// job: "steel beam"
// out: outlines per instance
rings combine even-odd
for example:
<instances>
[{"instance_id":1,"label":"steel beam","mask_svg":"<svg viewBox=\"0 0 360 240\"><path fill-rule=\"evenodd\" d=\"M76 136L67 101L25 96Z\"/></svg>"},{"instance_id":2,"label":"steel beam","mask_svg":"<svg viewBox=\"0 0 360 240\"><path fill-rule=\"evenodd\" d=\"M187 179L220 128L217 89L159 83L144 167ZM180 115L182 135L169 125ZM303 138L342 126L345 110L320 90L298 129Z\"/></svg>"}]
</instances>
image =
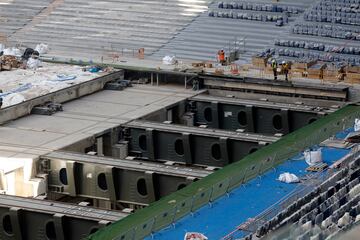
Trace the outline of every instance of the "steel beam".
<instances>
[{"instance_id":1,"label":"steel beam","mask_svg":"<svg viewBox=\"0 0 360 240\"><path fill-rule=\"evenodd\" d=\"M136 120L122 125L124 128L124 136L129 142L129 153L140 156L146 159L153 160L164 161L169 160L182 163L222 167L228 164L239 160L251 152L255 151L262 146L278 140L278 137L229 131L202 128L200 127L189 127L180 125L168 124L145 121Z\"/></svg>"},{"instance_id":2,"label":"steel beam","mask_svg":"<svg viewBox=\"0 0 360 240\"><path fill-rule=\"evenodd\" d=\"M190 168L183 166L175 166L152 162L133 160L122 160L113 158L93 156L84 154L64 152L59 151L50 153L41 157L39 163L40 173L49 173L48 182L50 191L72 196L81 197L86 197L105 200L113 202L143 204L148 204L181 188L189 184L195 180L202 178L212 173L212 171L198 168Z\"/></svg>"},{"instance_id":3,"label":"steel beam","mask_svg":"<svg viewBox=\"0 0 360 240\"><path fill-rule=\"evenodd\" d=\"M199 95L188 99L195 104L196 108L195 115L195 123L198 125L205 124L212 128L231 130L243 129L244 131L265 134L272 134L279 133L286 134L296 130L336 110L335 108L328 108L297 104L288 104L264 101L248 100L210 96L206 95ZM211 118L209 118L209 112L211 112Z\"/></svg>"},{"instance_id":4,"label":"steel beam","mask_svg":"<svg viewBox=\"0 0 360 240\"><path fill-rule=\"evenodd\" d=\"M18 197L6 195L0 195L0 228L0 239L5 240L15 239L19 240L40 239L54 239L73 240L82 239L101 228L111 223L119 220L129 215L124 212L103 210L90 207L85 207L77 205L50 201Z\"/></svg>"},{"instance_id":5,"label":"steel beam","mask_svg":"<svg viewBox=\"0 0 360 240\"><path fill-rule=\"evenodd\" d=\"M254 78L242 77L235 78L226 76L222 76L206 75L207 74L199 76L204 80L204 85L209 88L214 89L232 90L265 94L274 95L291 96L307 98L322 99L342 101L348 101L348 87L335 85L327 86L323 84L297 83L270 80Z\"/></svg>"}]
</instances>

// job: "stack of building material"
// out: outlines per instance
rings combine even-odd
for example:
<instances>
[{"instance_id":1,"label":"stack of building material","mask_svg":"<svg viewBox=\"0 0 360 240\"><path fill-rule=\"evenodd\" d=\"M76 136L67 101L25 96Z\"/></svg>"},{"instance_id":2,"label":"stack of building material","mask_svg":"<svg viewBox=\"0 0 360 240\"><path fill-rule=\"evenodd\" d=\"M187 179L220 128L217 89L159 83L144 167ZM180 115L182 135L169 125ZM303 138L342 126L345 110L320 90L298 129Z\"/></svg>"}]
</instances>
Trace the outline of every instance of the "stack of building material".
<instances>
[{"instance_id":1,"label":"stack of building material","mask_svg":"<svg viewBox=\"0 0 360 240\"><path fill-rule=\"evenodd\" d=\"M0 71L3 70L11 70L12 68L16 68L20 67L21 63L22 62L19 62L15 56L14 56L5 55L0 57Z\"/></svg>"},{"instance_id":2,"label":"stack of building material","mask_svg":"<svg viewBox=\"0 0 360 240\"><path fill-rule=\"evenodd\" d=\"M261 68L265 68L268 60L269 58L266 56L259 56L257 55L252 57L252 65L255 67Z\"/></svg>"},{"instance_id":3,"label":"stack of building material","mask_svg":"<svg viewBox=\"0 0 360 240\"><path fill-rule=\"evenodd\" d=\"M323 71L323 80L326 81L335 82L340 81L344 79L344 66L342 65L336 64L332 63L334 64L327 64L326 68Z\"/></svg>"},{"instance_id":4,"label":"stack of building material","mask_svg":"<svg viewBox=\"0 0 360 240\"><path fill-rule=\"evenodd\" d=\"M298 73L301 77L304 76L308 69L309 68L315 64L316 64L316 61L307 59L305 60L298 60L294 62L293 63L291 69L291 74L293 75L297 75Z\"/></svg>"},{"instance_id":5,"label":"stack of building material","mask_svg":"<svg viewBox=\"0 0 360 240\"><path fill-rule=\"evenodd\" d=\"M307 69L308 74L308 78L318 79L322 79L323 77L323 71L326 67L326 64L321 62L318 62Z\"/></svg>"},{"instance_id":6,"label":"stack of building material","mask_svg":"<svg viewBox=\"0 0 360 240\"><path fill-rule=\"evenodd\" d=\"M345 82L350 83L360 83L360 66L348 66L346 69L346 73Z\"/></svg>"}]
</instances>

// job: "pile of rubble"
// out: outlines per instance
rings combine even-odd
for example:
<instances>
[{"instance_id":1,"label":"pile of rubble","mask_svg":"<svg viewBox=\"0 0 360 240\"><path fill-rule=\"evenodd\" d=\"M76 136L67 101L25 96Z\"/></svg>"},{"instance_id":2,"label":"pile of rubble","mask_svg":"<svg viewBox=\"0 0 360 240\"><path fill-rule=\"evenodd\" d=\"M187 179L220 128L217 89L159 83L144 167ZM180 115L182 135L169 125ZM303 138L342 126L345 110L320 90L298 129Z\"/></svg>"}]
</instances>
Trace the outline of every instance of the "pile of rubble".
<instances>
[{"instance_id":1,"label":"pile of rubble","mask_svg":"<svg viewBox=\"0 0 360 240\"><path fill-rule=\"evenodd\" d=\"M21 61L18 60L16 56L6 55L4 55L0 57L0 71L7 70L9 71L13 69L14 68L18 68L22 65Z\"/></svg>"},{"instance_id":2,"label":"pile of rubble","mask_svg":"<svg viewBox=\"0 0 360 240\"><path fill-rule=\"evenodd\" d=\"M4 45L0 44L0 71L6 70L9 71L15 68L20 68L24 69L28 68L31 69L35 69L41 66L41 63L39 59L40 55L45 54L48 50L48 46L45 44L38 44L35 49L27 48L23 51L17 48L5 48Z\"/></svg>"}]
</instances>

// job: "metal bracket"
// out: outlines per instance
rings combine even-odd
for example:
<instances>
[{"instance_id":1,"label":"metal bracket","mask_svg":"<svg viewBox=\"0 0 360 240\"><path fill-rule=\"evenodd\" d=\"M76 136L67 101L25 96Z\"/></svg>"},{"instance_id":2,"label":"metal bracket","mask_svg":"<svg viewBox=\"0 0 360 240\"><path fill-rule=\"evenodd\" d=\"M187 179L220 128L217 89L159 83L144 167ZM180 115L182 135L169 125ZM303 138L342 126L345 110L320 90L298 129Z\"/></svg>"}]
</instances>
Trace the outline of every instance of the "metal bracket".
<instances>
[{"instance_id":1,"label":"metal bracket","mask_svg":"<svg viewBox=\"0 0 360 240\"><path fill-rule=\"evenodd\" d=\"M59 111L63 111L63 109L62 104L50 102L49 102L44 103L44 104L33 107L31 111L31 114L45 115L49 115L49 116Z\"/></svg>"}]
</instances>

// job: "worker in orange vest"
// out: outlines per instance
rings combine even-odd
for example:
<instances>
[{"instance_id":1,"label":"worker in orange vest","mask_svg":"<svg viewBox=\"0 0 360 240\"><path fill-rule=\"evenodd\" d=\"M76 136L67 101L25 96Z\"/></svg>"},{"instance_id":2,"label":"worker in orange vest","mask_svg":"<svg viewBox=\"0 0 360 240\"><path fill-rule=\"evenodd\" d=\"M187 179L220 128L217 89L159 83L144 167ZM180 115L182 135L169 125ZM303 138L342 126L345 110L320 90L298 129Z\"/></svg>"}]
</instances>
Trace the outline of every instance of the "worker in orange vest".
<instances>
[{"instance_id":1,"label":"worker in orange vest","mask_svg":"<svg viewBox=\"0 0 360 240\"><path fill-rule=\"evenodd\" d=\"M225 53L223 49L222 49L218 51L218 60L223 66L225 62Z\"/></svg>"},{"instance_id":2,"label":"worker in orange vest","mask_svg":"<svg viewBox=\"0 0 360 240\"><path fill-rule=\"evenodd\" d=\"M289 68L289 63L285 61L283 61L282 64L282 70L285 75L285 81L288 81L288 76L289 70L290 66Z\"/></svg>"}]
</instances>

